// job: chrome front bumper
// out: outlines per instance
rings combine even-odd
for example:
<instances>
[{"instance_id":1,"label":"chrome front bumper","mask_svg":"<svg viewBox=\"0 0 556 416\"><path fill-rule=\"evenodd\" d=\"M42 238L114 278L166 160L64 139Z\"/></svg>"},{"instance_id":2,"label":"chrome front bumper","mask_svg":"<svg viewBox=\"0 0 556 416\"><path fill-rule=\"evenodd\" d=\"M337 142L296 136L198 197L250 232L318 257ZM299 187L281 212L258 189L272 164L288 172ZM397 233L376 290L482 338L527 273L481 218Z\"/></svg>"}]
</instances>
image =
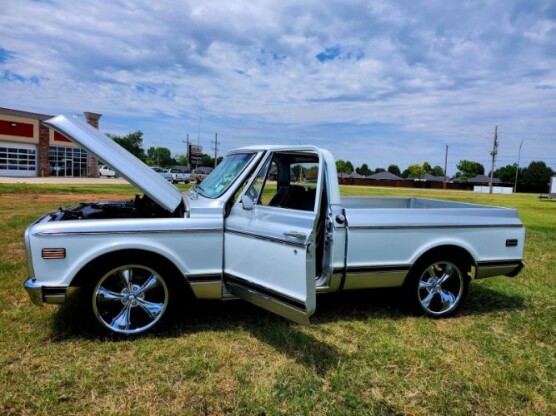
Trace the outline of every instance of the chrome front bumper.
<instances>
[{"instance_id":1,"label":"chrome front bumper","mask_svg":"<svg viewBox=\"0 0 556 416\"><path fill-rule=\"evenodd\" d=\"M45 287L39 284L34 277L30 277L25 281L24 286L33 304L41 307L43 303L54 304L60 304L64 303L66 297L67 287Z\"/></svg>"}]
</instances>

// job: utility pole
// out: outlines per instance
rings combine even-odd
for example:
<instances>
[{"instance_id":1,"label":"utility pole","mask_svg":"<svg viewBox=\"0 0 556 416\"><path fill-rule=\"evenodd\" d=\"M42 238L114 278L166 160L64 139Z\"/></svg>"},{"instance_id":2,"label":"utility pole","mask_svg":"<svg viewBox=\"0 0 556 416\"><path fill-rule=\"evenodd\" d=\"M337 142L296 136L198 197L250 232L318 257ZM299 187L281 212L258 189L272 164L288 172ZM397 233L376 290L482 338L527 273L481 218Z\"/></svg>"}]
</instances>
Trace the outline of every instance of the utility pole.
<instances>
[{"instance_id":1,"label":"utility pole","mask_svg":"<svg viewBox=\"0 0 556 416\"><path fill-rule=\"evenodd\" d=\"M189 135L187 132L186 136L186 140L184 142L182 139L182 142L186 144L186 162L187 168L191 169L190 162L190 154L189 156L190 146Z\"/></svg>"},{"instance_id":2,"label":"utility pole","mask_svg":"<svg viewBox=\"0 0 556 416\"><path fill-rule=\"evenodd\" d=\"M446 143L445 156L444 172L443 189L446 189L447 175L447 169L448 151L448 146Z\"/></svg>"},{"instance_id":3,"label":"utility pole","mask_svg":"<svg viewBox=\"0 0 556 416\"><path fill-rule=\"evenodd\" d=\"M215 140L210 142L214 145L213 149L215 153L214 154L214 166L216 169L217 163L218 145L218 137L216 132L215 135Z\"/></svg>"},{"instance_id":4,"label":"utility pole","mask_svg":"<svg viewBox=\"0 0 556 416\"><path fill-rule=\"evenodd\" d=\"M497 152L498 152L498 144L497 129L497 125L495 128L493 147L490 153L492 157L491 172L490 172L489 193L492 194L493 192L493 184L494 170Z\"/></svg>"}]
</instances>

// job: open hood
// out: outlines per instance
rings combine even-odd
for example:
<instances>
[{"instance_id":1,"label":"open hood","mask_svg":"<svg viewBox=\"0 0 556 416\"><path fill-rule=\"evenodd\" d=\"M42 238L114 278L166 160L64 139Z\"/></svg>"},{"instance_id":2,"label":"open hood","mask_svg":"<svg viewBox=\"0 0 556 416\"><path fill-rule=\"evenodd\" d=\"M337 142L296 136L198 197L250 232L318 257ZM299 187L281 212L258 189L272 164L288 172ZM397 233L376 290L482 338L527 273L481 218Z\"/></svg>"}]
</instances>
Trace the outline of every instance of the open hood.
<instances>
[{"instance_id":1,"label":"open hood","mask_svg":"<svg viewBox=\"0 0 556 416\"><path fill-rule=\"evenodd\" d=\"M161 176L125 149L116 143L104 134L79 118L60 115L43 122L48 126L59 132L78 145L101 160L142 191L155 202L170 212L174 212L182 200L182 195L176 188Z\"/></svg>"}]
</instances>

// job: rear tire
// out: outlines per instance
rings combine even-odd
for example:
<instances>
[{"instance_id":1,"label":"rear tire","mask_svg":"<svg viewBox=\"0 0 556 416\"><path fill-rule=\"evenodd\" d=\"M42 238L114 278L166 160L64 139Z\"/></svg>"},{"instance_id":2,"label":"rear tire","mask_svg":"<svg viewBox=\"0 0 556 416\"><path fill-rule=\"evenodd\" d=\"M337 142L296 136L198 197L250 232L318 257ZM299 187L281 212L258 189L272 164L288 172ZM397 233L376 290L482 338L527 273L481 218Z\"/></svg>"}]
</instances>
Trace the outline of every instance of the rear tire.
<instances>
[{"instance_id":1,"label":"rear tire","mask_svg":"<svg viewBox=\"0 0 556 416\"><path fill-rule=\"evenodd\" d=\"M165 322L175 303L175 294L169 270L149 259L142 259L137 261L130 259L120 259L109 263L100 267L91 269L93 274L81 291L81 306L87 313L92 327L100 332L130 336L140 335L159 327Z\"/></svg>"},{"instance_id":2,"label":"rear tire","mask_svg":"<svg viewBox=\"0 0 556 416\"><path fill-rule=\"evenodd\" d=\"M442 318L454 315L460 308L467 295L469 286L469 277L467 273L471 266L452 256L439 253L420 260L412 267L405 287L406 297L415 312L436 318Z\"/></svg>"}]
</instances>

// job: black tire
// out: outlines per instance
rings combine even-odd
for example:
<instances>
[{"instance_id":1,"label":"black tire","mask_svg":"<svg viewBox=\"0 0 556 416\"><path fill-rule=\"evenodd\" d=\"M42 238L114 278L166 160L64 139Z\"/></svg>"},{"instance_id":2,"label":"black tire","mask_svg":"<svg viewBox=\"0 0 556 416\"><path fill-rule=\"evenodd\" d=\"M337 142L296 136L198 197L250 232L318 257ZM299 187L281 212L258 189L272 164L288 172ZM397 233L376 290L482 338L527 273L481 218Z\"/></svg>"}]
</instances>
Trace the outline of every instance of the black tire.
<instances>
[{"instance_id":1,"label":"black tire","mask_svg":"<svg viewBox=\"0 0 556 416\"><path fill-rule=\"evenodd\" d=\"M82 288L80 297L81 305L87 315L89 326L96 331L113 335L136 336L158 329L165 323L173 310L176 303L177 291L174 283L175 279L170 268L161 266L161 263L147 257L140 259L124 258L107 262L96 267L90 267L86 283Z\"/></svg>"},{"instance_id":2,"label":"black tire","mask_svg":"<svg viewBox=\"0 0 556 416\"><path fill-rule=\"evenodd\" d=\"M459 309L463 303L468 293L470 264L452 255L438 253L419 260L411 269L404 287L406 298L413 311L418 314L438 318L453 316Z\"/></svg>"}]
</instances>

